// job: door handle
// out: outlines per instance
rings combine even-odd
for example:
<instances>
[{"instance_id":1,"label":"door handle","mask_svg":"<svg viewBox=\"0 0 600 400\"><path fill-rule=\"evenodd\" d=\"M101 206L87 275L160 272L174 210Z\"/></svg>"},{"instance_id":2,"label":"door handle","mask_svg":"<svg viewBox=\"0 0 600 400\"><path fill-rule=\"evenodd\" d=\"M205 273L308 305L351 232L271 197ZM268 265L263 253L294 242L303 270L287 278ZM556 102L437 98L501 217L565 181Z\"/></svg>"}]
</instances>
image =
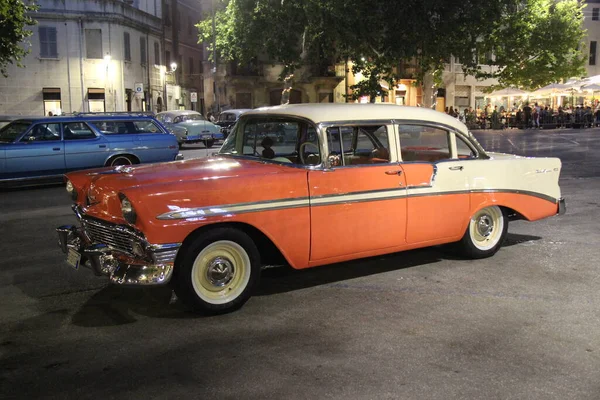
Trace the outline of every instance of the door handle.
<instances>
[{"instance_id":1,"label":"door handle","mask_svg":"<svg viewBox=\"0 0 600 400\"><path fill-rule=\"evenodd\" d=\"M106 145L99 145L99 148L106 148Z\"/></svg>"},{"instance_id":2,"label":"door handle","mask_svg":"<svg viewBox=\"0 0 600 400\"><path fill-rule=\"evenodd\" d=\"M449 167L449 170L456 171L461 171L463 170L463 166L452 166L454 167Z\"/></svg>"},{"instance_id":3,"label":"door handle","mask_svg":"<svg viewBox=\"0 0 600 400\"><path fill-rule=\"evenodd\" d=\"M62 149L60 147L57 147L53 148L53 151L59 151Z\"/></svg>"},{"instance_id":4,"label":"door handle","mask_svg":"<svg viewBox=\"0 0 600 400\"><path fill-rule=\"evenodd\" d=\"M389 170L384 173L387 175L398 175L398 176L402 174L402 170Z\"/></svg>"}]
</instances>

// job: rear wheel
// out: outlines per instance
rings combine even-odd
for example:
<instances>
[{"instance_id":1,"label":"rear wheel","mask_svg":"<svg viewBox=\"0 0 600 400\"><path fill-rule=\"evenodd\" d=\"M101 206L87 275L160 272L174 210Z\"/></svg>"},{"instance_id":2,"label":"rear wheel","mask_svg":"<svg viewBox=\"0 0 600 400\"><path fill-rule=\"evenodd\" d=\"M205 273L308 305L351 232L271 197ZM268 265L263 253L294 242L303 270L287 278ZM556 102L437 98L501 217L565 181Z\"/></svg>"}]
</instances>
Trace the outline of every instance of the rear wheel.
<instances>
[{"instance_id":1,"label":"rear wheel","mask_svg":"<svg viewBox=\"0 0 600 400\"><path fill-rule=\"evenodd\" d=\"M112 166L131 165L135 164L138 162L133 157L126 155L117 155L108 160L106 164L108 166Z\"/></svg>"},{"instance_id":2,"label":"rear wheel","mask_svg":"<svg viewBox=\"0 0 600 400\"><path fill-rule=\"evenodd\" d=\"M175 267L174 286L176 294L182 301L186 305L196 312L207 314L220 314L233 311L241 307L250 297L259 280L260 272L260 256L257 248L252 239L244 232L231 228L218 228L204 234L193 242L187 249Z\"/></svg>"},{"instance_id":3,"label":"rear wheel","mask_svg":"<svg viewBox=\"0 0 600 400\"><path fill-rule=\"evenodd\" d=\"M476 259L489 257L495 254L503 244L507 233L508 225L508 219L503 209L497 206L490 206L477 211L470 219L469 224L463 237L457 244L461 253L467 257Z\"/></svg>"},{"instance_id":4,"label":"rear wheel","mask_svg":"<svg viewBox=\"0 0 600 400\"><path fill-rule=\"evenodd\" d=\"M207 140L204 142L206 149L207 147L207 149L212 147L213 146L215 141L213 140Z\"/></svg>"}]
</instances>

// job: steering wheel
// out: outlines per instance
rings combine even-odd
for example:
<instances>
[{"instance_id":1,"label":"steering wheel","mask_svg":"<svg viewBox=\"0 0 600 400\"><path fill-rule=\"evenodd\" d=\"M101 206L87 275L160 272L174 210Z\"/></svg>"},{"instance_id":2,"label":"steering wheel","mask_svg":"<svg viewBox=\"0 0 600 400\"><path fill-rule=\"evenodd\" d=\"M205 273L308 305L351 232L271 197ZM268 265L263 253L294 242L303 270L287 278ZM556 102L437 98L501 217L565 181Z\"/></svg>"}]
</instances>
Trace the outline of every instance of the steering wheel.
<instances>
[{"instance_id":1,"label":"steering wheel","mask_svg":"<svg viewBox=\"0 0 600 400\"><path fill-rule=\"evenodd\" d=\"M302 163L302 164L306 165L307 164L305 159L304 156L304 148L309 145L310 145L314 146L317 150L317 154L319 152L319 148L318 145L312 142L306 141L301 144L298 149L299 157ZM312 155L315 153L309 153Z\"/></svg>"}]
</instances>

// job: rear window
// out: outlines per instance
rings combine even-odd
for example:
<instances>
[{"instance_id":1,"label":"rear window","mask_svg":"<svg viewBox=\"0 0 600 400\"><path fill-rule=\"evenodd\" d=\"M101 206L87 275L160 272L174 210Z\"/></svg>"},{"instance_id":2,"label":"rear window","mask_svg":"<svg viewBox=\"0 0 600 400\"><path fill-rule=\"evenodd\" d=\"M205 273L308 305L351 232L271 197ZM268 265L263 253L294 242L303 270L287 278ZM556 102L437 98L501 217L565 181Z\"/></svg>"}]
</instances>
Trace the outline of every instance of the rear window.
<instances>
[{"instance_id":1,"label":"rear window","mask_svg":"<svg viewBox=\"0 0 600 400\"><path fill-rule=\"evenodd\" d=\"M97 129L104 134L108 135L121 134L130 134L153 133L162 133L162 131L154 121L148 120L107 120L105 121L94 121L92 122Z\"/></svg>"}]
</instances>

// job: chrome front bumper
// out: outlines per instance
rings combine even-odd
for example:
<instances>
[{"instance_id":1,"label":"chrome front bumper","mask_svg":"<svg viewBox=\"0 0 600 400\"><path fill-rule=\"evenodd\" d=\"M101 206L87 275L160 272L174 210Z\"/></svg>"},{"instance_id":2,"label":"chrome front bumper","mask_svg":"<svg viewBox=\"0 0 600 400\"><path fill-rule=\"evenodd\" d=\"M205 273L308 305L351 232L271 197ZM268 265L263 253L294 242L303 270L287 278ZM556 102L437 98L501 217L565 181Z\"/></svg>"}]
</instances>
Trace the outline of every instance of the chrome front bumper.
<instances>
[{"instance_id":1,"label":"chrome front bumper","mask_svg":"<svg viewBox=\"0 0 600 400\"><path fill-rule=\"evenodd\" d=\"M169 282L172 276L175 258L180 247L179 243L160 245L151 245L138 238L132 237L132 247L143 250L144 256L134 255L106 243L96 243L92 240L82 224L82 228L71 225L67 225L56 228L59 246L64 254L77 254L81 256L78 266L83 266L89 268L98 276L108 276L111 283L119 285L129 285L134 286L163 285ZM77 216L81 219L81 210L74 206Z\"/></svg>"},{"instance_id":2,"label":"chrome front bumper","mask_svg":"<svg viewBox=\"0 0 600 400\"><path fill-rule=\"evenodd\" d=\"M560 198L558 201L558 215L562 215L566 213L566 203L564 198Z\"/></svg>"}]
</instances>

